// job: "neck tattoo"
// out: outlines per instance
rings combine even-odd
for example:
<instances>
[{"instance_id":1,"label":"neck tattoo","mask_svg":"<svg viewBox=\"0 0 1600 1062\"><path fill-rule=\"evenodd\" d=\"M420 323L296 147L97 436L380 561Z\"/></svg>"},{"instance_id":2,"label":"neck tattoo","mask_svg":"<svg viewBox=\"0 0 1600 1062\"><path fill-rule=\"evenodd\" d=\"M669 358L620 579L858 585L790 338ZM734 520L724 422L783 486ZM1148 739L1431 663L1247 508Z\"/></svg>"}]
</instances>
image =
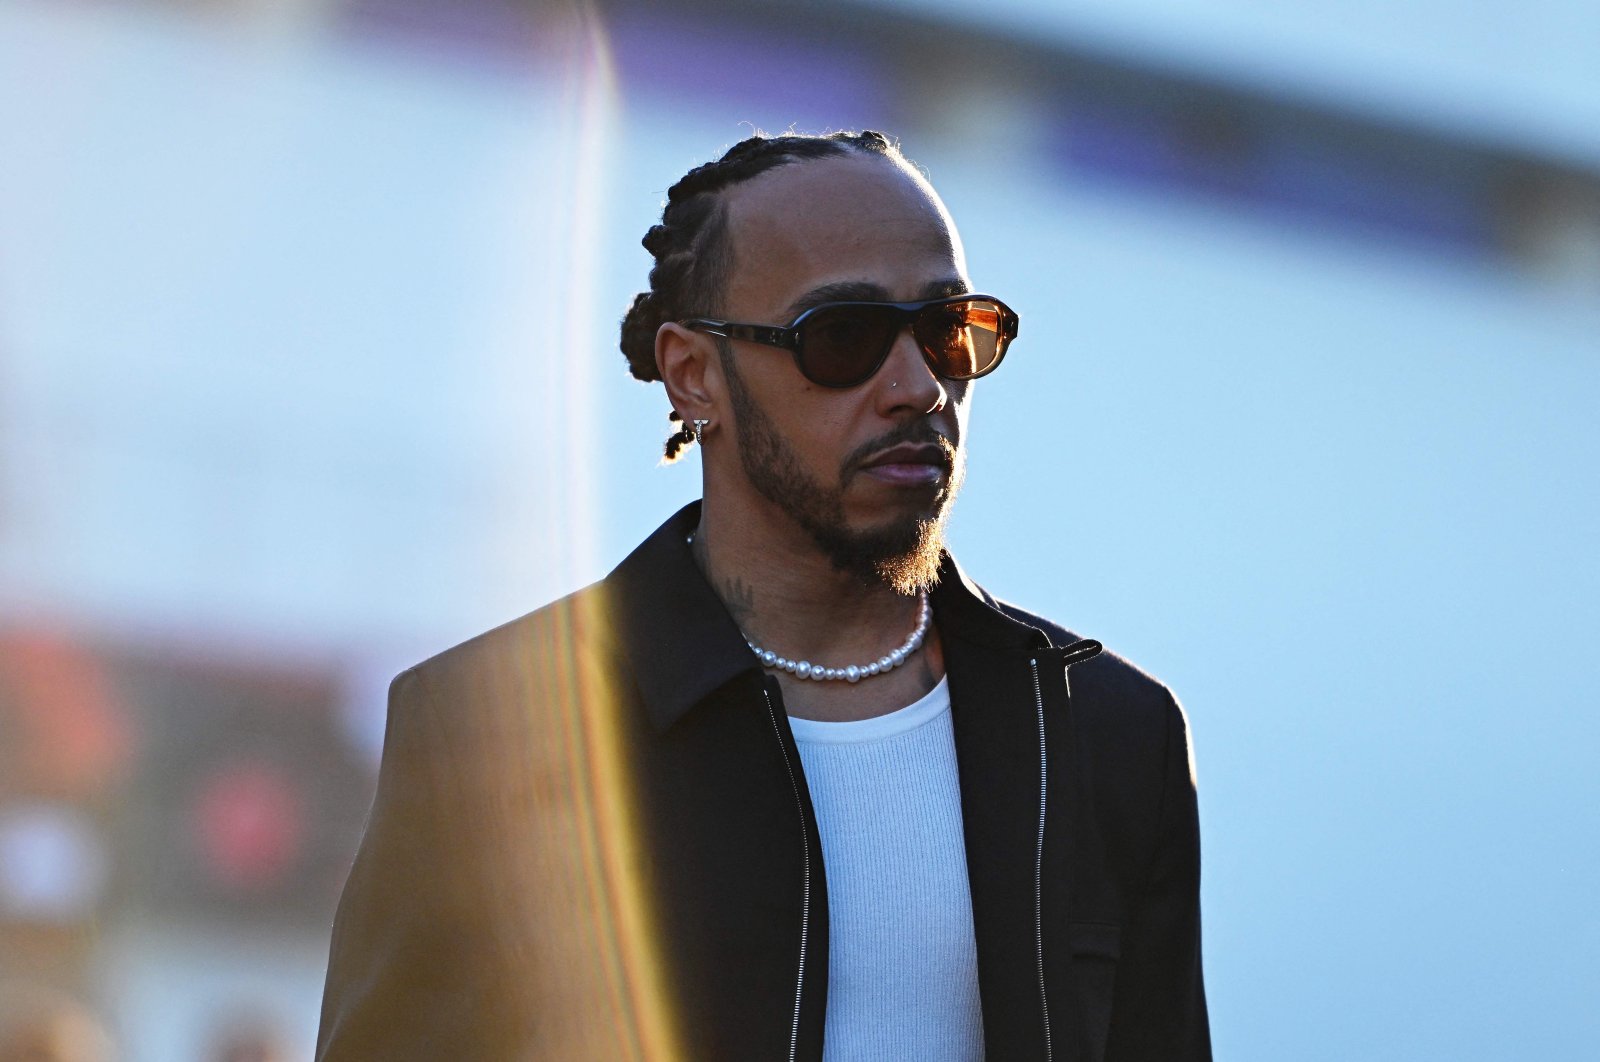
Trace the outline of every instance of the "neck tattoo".
<instances>
[{"instance_id":1,"label":"neck tattoo","mask_svg":"<svg viewBox=\"0 0 1600 1062\"><path fill-rule=\"evenodd\" d=\"M864 679L887 673L903 665L922 645L931 622L931 607L927 593L923 592L919 597L919 613L915 628L902 644L876 660L860 665L849 665L838 668L789 659L769 649L764 649L747 637L747 645L765 668L784 671L798 678L820 681L843 681L854 684ZM700 546L692 532L685 538L704 568L704 558L698 555Z\"/></svg>"}]
</instances>

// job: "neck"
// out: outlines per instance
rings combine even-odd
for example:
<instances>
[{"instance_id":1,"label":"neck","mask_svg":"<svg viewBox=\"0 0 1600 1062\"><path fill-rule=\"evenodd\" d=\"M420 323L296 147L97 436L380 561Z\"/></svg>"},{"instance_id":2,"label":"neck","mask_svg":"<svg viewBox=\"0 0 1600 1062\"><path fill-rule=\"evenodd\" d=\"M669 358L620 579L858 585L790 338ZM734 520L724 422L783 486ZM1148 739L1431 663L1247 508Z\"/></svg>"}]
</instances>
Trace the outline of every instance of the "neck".
<instances>
[{"instance_id":1,"label":"neck","mask_svg":"<svg viewBox=\"0 0 1600 1062\"><path fill-rule=\"evenodd\" d=\"M697 563L747 639L788 659L839 668L865 665L901 646L917 625L920 600L897 592L885 583L838 571L803 530L793 527L768 527L760 520L727 517L707 503L692 542ZM802 679L783 671L768 670L778 678L789 715L837 721L866 718L905 707L932 688L943 674L943 654L936 627L930 626L921 645L900 668L853 683Z\"/></svg>"}]
</instances>

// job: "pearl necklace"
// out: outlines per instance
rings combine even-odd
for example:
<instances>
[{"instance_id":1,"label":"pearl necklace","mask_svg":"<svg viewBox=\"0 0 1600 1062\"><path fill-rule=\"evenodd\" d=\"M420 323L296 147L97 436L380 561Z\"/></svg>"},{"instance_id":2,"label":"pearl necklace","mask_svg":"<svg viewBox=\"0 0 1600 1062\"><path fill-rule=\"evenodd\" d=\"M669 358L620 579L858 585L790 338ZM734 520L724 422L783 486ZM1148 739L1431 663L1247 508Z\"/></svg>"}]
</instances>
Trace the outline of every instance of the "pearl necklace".
<instances>
[{"instance_id":1,"label":"pearl necklace","mask_svg":"<svg viewBox=\"0 0 1600 1062\"><path fill-rule=\"evenodd\" d=\"M931 609L927 594L920 595L919 617L916 628L903 644L884 656L865 665L852 665L842 668L833 668L807 662L790 660L747 639L748 646L766 668L783 670L799 678L822 681L841 680L854 684L862 679L889 672L900 666L921 646L931 621Z\"/></svg>"}]
</instances>

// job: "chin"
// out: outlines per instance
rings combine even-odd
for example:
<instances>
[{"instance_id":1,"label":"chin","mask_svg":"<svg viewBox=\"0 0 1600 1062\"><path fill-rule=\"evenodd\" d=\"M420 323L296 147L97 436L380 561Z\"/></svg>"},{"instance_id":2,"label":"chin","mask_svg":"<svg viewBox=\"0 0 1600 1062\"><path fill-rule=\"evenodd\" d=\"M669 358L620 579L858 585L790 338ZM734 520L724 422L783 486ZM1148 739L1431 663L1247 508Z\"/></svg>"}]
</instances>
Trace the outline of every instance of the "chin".
<instances>
[{"instance_id":1,"label":"chin","mask_svg":"<svg viewBox=\"0 0 1600 1062\"><path fill-rule=\"evenodd\" d=\"M886 585L905 596L914 596L936 585L943 550L945 514L943 506L930 513L925 505L916 512L896 516L875 526L830 529L817 539L836 569L853 574L867 582Z\"/></svg>"},{"instance_id":2,"label":"chin","mask_svg":"<svg viewBox=\"0 0 1600 1062\"><path fill-rule=\"evenodd\" d=\"M914 547L908 551L879 559L875 573L881 581L903 595L914 596L930 590L936 585L943 551L943 521L925 521L921 526L922 533Z\"/></svg>"},{"instance_id":3,"label":"chin","mask_svg":"<svg viewBox=\"0 0 1600 1062\"><path fill-rule=\"evenodd\" d=\"M945 528L959 477L926 491L906 491L896 511L882 518L874 525L856 525L842 536L854 547L833 556L835 567L852 569L865 578L889 586L903 595L913 596L932 589L937 582L945 541Z\"/></svg>"}]
</instances>

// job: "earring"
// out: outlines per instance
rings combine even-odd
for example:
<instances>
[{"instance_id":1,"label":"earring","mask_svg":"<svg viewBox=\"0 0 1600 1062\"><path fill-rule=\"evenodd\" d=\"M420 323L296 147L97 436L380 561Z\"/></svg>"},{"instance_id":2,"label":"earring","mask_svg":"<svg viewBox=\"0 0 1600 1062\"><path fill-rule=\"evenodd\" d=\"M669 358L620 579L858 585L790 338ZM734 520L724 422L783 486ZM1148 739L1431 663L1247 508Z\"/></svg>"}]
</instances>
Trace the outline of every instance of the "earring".
<instances>
[{"instance_id":1,"label":"earring","mask_svg":"<svg viewBox=\"0 0 1600 1062\"><path fill-rule=\"evenodd\" d=\"M708 419L694 419L692 422L692 434L696 443L703 445L705 432L710 422Z\"/></svg>"}]
</instances>

